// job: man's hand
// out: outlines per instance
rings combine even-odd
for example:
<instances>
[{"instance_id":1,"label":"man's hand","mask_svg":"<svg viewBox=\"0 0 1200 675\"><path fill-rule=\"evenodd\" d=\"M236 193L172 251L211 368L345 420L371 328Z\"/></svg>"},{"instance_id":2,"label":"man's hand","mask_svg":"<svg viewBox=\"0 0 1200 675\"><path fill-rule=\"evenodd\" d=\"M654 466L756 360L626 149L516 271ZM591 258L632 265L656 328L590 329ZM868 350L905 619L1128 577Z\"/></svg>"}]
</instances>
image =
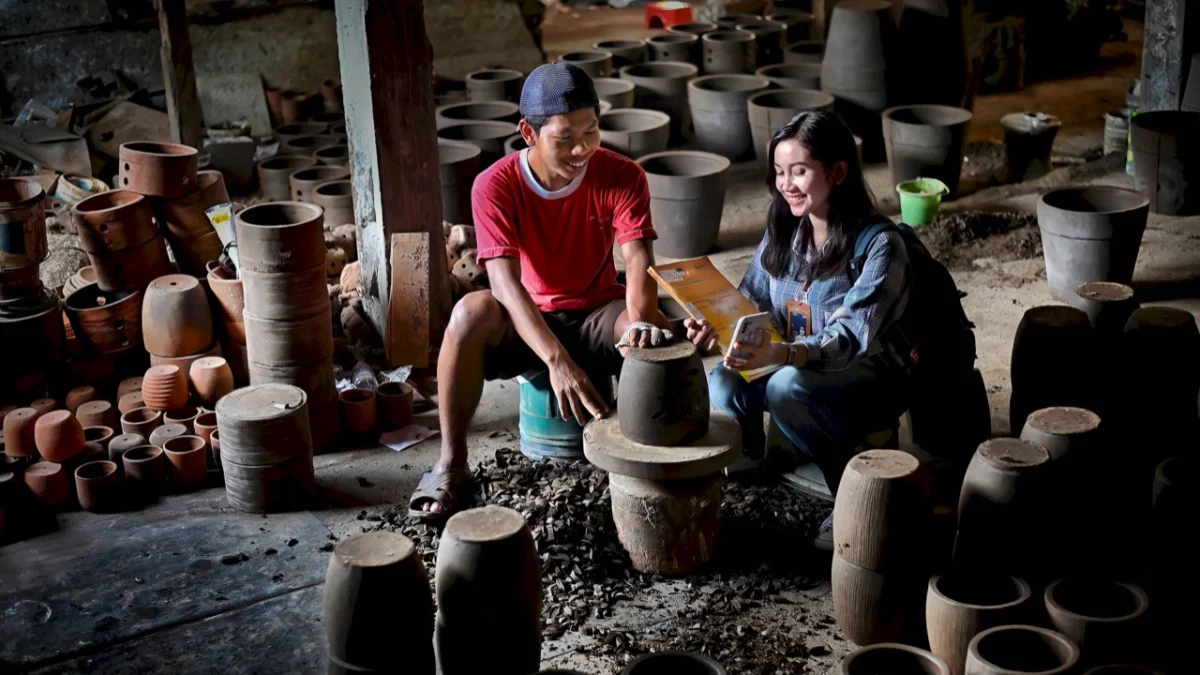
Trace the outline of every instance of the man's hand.
<instances>
[{"instance_id":1,"label":"man's hand","mask_svg":"<svg viewBox=\"0 0 1200 675\"><path fill-rule=\"evenodd\" d=\"M703 352L714 352L718 347L718 335L716 330L710 323L703 319L698 320L690 318L684 320L684 325L687 330L687 339L697 346L697 348Z\"/></svg>"},{"instance_id":2,"label":"man's hand","mask_svg":"<svg viewBox=\"0 0 1200 675\"><path fill-rule=\"evenodd\" d=\"M747 371L774 365L782 365L787 363L789 356L789 349L787 344L775 342L771 342L764 347L758 347L754 345L745 345L735 341L733 349L747 354L748 358L738 358L727 355L722 362L729 368L736 371Z\"/></svg>"},{"instance_id":3,"label":"man's hand","mask_svg":"<svg viewBox=\"0 0 1200 675\"><path fill-rule=\"evenodd\" d=\"M630 348L641 348L665 346L674 340L674 336L670 330L664 329L650 323L638 321L629 325L621 339L615 344L619 349Z\"/></svg>"},{"instance_id":4,"label":"man's hand","mask_svg":"<svg viewBox=\"0 0 1200 675\"><path fill-rule=\"evenodd\" d=\"M588 412L592 418L605 417L609 411L607 406L590 381L587 375L568 357L564 355L561 359L549 365L549 372L551 385L556 397L562 419L566 421L573 419L582 427L589 421Z\"/></svg>"}]
</instances>

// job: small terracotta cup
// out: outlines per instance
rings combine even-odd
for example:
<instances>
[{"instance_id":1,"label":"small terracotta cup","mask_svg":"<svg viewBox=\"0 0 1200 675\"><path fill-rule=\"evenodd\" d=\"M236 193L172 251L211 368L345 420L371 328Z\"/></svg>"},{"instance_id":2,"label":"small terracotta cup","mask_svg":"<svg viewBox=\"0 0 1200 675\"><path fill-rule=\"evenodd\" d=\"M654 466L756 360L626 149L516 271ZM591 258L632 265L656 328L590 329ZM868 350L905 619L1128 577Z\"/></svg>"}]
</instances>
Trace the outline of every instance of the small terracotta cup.
<instances>
[{"instance_id":1,"label":"small terracotta cup","mask_svg":"<svg viewBox=\"0 0 1200 675\"><path fill-rule=\"evenodd\" d=\"M87 402L95 400L100 396L94 387L87 385L70 389L65 400L65 407L74 415L81 405Z\"/></svg>"},{"instance_id":2,"label":"small terracotta cup","mask_svg":"<svg viewBox=\"0 0 1200 675\"><path fill-rule=\"evenodd\" d=\"M215 406L217 400L234 389L234 379L232 371L226 359L222 357L215 356L201 358L191 364L189 375L194 393L205 405Z\"/></svg>"},{"instance_id":3,"label":"small terracotta cup","mask_svg":"<svg viewBox=\"0 0 1200 675\"><path fill-rule=\"evenodd\" d=\"M121 488L121 478L115 463L107 460L84 463L75 470L75 483L80 506L87 511L101 513L117 510L120 506Z\"/></svg>"},{"instance_id":4,"label":"small terracotta cup","mask_svg":"<svg viewBox=\"0 0 1200 675\"><path fill-rule=\"evenodd\" d=\"M117 398L119 399L127 394L135 392L140 393L143 382L143 377L131 377L122 380L117 389Z\"/></svg>"},{"instance_id":5,"label":"small terracotta cup","mask_svg":"<svg viewBox=\"0 0 1200 675\"><path fill-rule=\"evenodd\" d=\"M211 435L209 440L210 442L211 454L215 468L219 471L222 471L222 467L220 455L220 447L219 430L214 430Z\"/></svg>"},{"instance_id":6,"label":"small terracotta cup","mask_svg":"<svg viewBox=\"0 0 1200 675\"><path fill-rule=\"evenodd\" d=\"M194 434L204 439L207 446L211 448L211 435L216 432L218 427L216 414L211 412L206 412L199 415L195 420L193 424Z\"/></svg>"},{"instance_id":7,"label":"small terracotta cup","mask_svg":"<svg viewBox=\"0 0 1200 675\"><path fill-rule=\"evenodd\" d=\"M81 404L75 412L76 417L84 428L98 426L117 428L119 424L119 416L117 411L109 401L99 400L93 400Z\"/></svg>"},{"instance_id":8,"label":"small terracotta cup","mask_svg":"<svg viewBox=\"0 0 1200 675\"><path fill-rule=\"evenodd\" d=\"M108 445L108 450L109 460L123 467L123 455L133 448L143 446L148 444L147 440L144 436L135 433L133 434L124 434L118 435L112 438Z\"/></svg>"},{"instance_id":9,"label":"small terracotta cup","mask_svg":"<svg viewBox=\"0 0 1200 675\"><path fill-rule=\"evenodd\" d=\"M58 409L59 407L56 401L51 398L41 398L32 402L29 407L33 408L43 415Z\"/></svg>"},{"instance_id":10,"label":"small terracotta cup","mask_svg":"<svg viewBox=\"0 0 1200 675\"><path fill-rule=\"evenodd\" d=\"M158 447L165 447L166 442L174 438L190 435L186 426L181 424L174 423L170 424L165 424L153 430L148 439L150 445Z\"/></svg>"},{"instance_id":11,"label":"small terracotta cup","mask_svg":"<svg viewBox=\"0 0 1200 675\"><path fill-rule=\"evenodd\" d=\"M170 465L170 476L175 483L185 486L197 486L204 482L207 471L206 443L202 438L195 436L180 436L168 440L163 447Z\"/></svg>"},{"instance_id":12,"label":"small terracotta cup","mask_svg":"<svg viewBox=\"0 0 1200 675\"><path fill-rule=\"evenodd\" d=\"M132 409L121 417L121 427L124 434L139 434L148 438L153 430L162 425L162 413L147 407Z\"/></svg>"},{"instance_id":13,"label":"small terracotta cup","mask_svg":"<svg viewBox=\"0 0 1200 675\"><path fill-rule=\"evenodd\" d=\"M393 382L381 383L376 391L381 426L385 429L403 428L411 424L413 412L413 388L405 382Z\"/></svg>"},{"instance_id":14,"label":"small terracotta cup","mask_svg":"<svg viewBox=\"0 0 1200 675\"><path fill-rule=\"evenodd\" d=\"M107 459L108 448L111 441L116 435L113 428L106 426L96 425L84 427L83 430L85 440L85 444L94 444L101 450Z\"/></svg>"},{"instance_id":15,"label":"small terracotta cup","mask_svg":"<svg viewBox=\"0 0 1200 675\"><path fill-rule=\"evenodd\" d=\"M5 443L5 453L12 457L25 457L36 456L37 452L35 437L35 429L37 421L41 415L36 409L30 407L13 410L4 417L3 424Z\"/></svg>"},{"instance_id":16,"label":"small terracotta cup","mask_svg":"<svg viewBox=\"0 0 1200 675\"><path fill-rule=\"evenodd\" d=\"M68 410L55 410L39 417L35 425L35 441L39 452L46 460L54 462L65 462L78 455L84 450L85 441L83 428L75 417Z\"/></svg>"},{"instance_id":17,"label":"small terracotta cup","mask_svg":"<svg viewBox=\"0 0 1200 675\"><path fill-rule=\"evenodd\" d=\"M28 467L24 473L24 482L36 500L43 504L53 506L61 505L70 499L70 476L60 463L48 462L38 462Z\"/></svg>"},{"instance_id":18,"label":"small terracotta cup","mask_svg":"<svg viewBox=\"0 0 1200 675\"><path fill-rule=\"evenodd\" d=\"M168 473L168 462L164 451L158 447L146 445L142 445L128 449L122 456L122 462L126 480L130 483L134 496L144 502L150 501L157 496Z\"/></svg>"},{"instance_id":19,"label":"small terracotta cup","mask_svg":"<svg viewBox=\"0 0 1200 675\"><path fill-rule=\"evenodd\" d=\"M188 435L194 435L194 421L200 414L199 410L194 406L186 406L182 408L164 413L164 422L166 425L179 424L185 427Z\"/></svg>"},{"instance_id":20,"label":"small terracotta cup","mask_svg":"<svg viewBox=\"0 0 1200 675\"><path fill-rule=\"evenodd\" d=\"M349 432L355 434L365 434L376 428L378 419L374 392L368 389L356 388L339 392L339 398L344 422Z\"/></svg>"},{"instance_id":21,"label":"small terracotta cup","mask_svg":"<svg viewBox=\"0 0 1200 675\"><path fill-rule=\"evenodd\" d=\"M125 395L121 396L118 402L118 414L123 415L134 409L145 407L145 402L140 390L139 391L126 393Z\"/></svg>"}]
</instances>

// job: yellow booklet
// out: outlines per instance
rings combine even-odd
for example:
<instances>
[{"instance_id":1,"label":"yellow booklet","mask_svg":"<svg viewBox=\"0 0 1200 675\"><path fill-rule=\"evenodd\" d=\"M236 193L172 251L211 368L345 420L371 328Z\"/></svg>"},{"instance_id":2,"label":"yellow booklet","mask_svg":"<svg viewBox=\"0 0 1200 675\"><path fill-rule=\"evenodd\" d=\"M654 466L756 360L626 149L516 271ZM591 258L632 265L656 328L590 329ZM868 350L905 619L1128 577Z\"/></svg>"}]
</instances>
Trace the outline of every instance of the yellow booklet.
<instances>
[{"instance_id":1,"label":"yellow booklet","mask_svg":"<svg viewBox=\"0 0 1200 675\"><path fill-rule=\"evenodd\" d=\"M706 256L699 258L660 265L650 268L650 274L688 313L694 319L704 319L716 329L721 350L728 350L737 322L741 317L759 313L758 309L729 282ZM771 366L741 373L748 382L777 371L781 366ZM771 342L785 342L773 324L770 329Z\"/></svg>"}]
</instances>

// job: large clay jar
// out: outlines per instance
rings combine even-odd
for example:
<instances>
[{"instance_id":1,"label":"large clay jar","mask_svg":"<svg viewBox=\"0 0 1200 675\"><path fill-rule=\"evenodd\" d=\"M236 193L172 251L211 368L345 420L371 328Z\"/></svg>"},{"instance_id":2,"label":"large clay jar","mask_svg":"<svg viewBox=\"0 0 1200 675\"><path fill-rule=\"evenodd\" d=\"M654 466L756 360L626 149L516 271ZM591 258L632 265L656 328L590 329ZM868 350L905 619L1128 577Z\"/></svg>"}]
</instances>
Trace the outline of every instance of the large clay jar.
<instances>
[{"instance_id":1,"label":"large clay jar","mask_svg":"<svg viewBox=\"0 0 1200 675\"><path fill-rule=\"evenodd\" d=\"M65 314L71 325L79 350L83 355L91 357L120 354L142 348L141 312L143 295L141 290L105 292L96 285L90 285L78 291L65 300Z\"/></svg>"},{"instance_id":2,"label":"large clay jar","mask_svg":"<svg viewBox=\"0 0 1200 675\"><path fill-rule=\"evenodd\" d=\"M666 651L647 654L636 658L627 665L622 671L622 675L664 675L668 674L709 675L728 675L728 671L717 661L701 653L690 652Z\"/></svg>"},{"instance_id":3,"label":"large clay jar","mask_svg":"<svg viewBox=\"0 0 1200 675\"><path fill-rule=\"evenodd\" d=\"M461 512L451 517L445 527L438 548L436 573L437 611L434 644L442 675L462 675L486 672L496 675L522 675L538 670L542 640L540 622L542 599L540 567L533 538L522 516L514 510L496 506L486 506ZM502 651L507 657L498 662L493 655Z\"/></svg>"},{"instance_id":4,"label":"large clay jar","mask_svg":"<svg viewBox=\"0 0 1200 675\"><path fill-rule=\"evenodd\" d=\"M1114 282L1128 285L1132 277L1149 212L1149 200L1141 192L1110 186L1066 187L1046 192L1037 199L1037 217L1043 245L1047 279L1051 294L1060 301L1074 304L1081 303L1075 291L1082 283L1098 281Z\"/></svg>"},{"instance_id":5,"label":"large clay jar","mask_svg":"<svg viewBox=\"0 0 1200 675\"><path fill-rule=\"evenodd\" d=\"M898 569L886 573L857 566L847 562L835 552L833 556L831 582L835 617L844 636L856 645L863 646L876 643L897 641L915 629L915 622L920 619L922 577L910 570Z\"/></svg>"},{"instance_id":6,"label":"large clay jar","mask_svg":"<svg viewBox=\"0 0 1200 675\"><path fill-rule=\"evenodd\" d=\"M726 29L708 32L701 36L703 59L703 71L708 75L726 75L752 72L756 69L755 56L755 36L749 32Z\"/></svg>"},{"instance_id":7,"label":"large clay jar","mask_svg":"<svg viewBox=\"0 0 1200 675\"><path fill-rule=\"evenodd\" d=\"M452 223L472 224L471 201L471 190L475 177L480 171L480 159L482 151L478 146L468 143L438 138L439 177L442 196L443 220Z\"/></svg>"},{"instance_id":8,"label":"large clay jar","mask_svg":"<svg viewBox=\"0 0 1200 675\"><path fill-rule=\"evenodd\" d=\"M1003 574L1017 573L1036 582L1040 580L1045 548L1048 493L1052 490L1049 452L1037 444L1016 439L1002 438L985 441L974 454L964 478L958 508L959 523L954 552L954 564L962 569Z\"/></svg>"},{"instance_id":9,"label":"large clay jar","mask_svg":"<svg viewBox=\"0 0 1200 675\"><path fill-rule=\"evenodd\" d=\"M147 437L162 424L162 412L146 407L133 409L121 417L121 426L123 434L137 434Z\"/></svg>"},{"instance_id":10,"label":"large clay jar","mask_svg":"<svg viewBox=\"0 0 1200 675\"><path fill-rule=\"evenodd\" d=\"M920 464L916 457L901 450L868 450L853 457L848 463L839 484L833 515L833 531L835 550L843 560L859 567L887 573L893 570L910 570L919 566L921 557L928 554L923 543L930 525L931 507L923 494L919 476Z\"/></svg>"},{"instance_id":11,"label":"large clay jar","mask_svg":"<svg viewBox=\"0 0 1200 675\"><path fill-rule=\"evenodd\" d=\"M278 202L252 206L238 213L234 219L239 251L239 265L242 270L265 273L294 272L324 265L326 257L323 233L323 215L319 206L295 202Z\"/></svg>"},{"instance_id":12,"label":"large clay jar","mask_svg":"<svg viewBox=\"0 0 1200 675\"><path fill-rule=\"evenodd\" d=\"M975 93L970 78L971 61L967 53L967 41L964 34L963 3L952 0L906 0L895 5L903 7L899 16L899 45L906 75L904 79L904 93L908 101L924 103L971 107Z\"/></svg>"},{"instance_id":13,"label":"large clay jar","mask_svg":"<svg viewBox=\"0 0 1200 675\"><path fill-rule=\"evenodd\" d=\"M1185 216L1200 214L1200 112L1178 111L1145 111L1130 119L1130 135L1134 166L1135 185L1138 191L1148 196L1152 212L1166 215Z\"/></svg>"},{"instance_id":14,"label":"large clay jar","mask_svg":"<svg viewBox=\"0 0 1200 675\"><path fill-rule=\"evenodd\" d=\"M729 159L716 154L694 151L669 151L641 157L637 162L646 172L651 198L651 214L659 237L653 244L656 255L674 258L688 258L704 255L715 246L718 237L725 198L728 174L731 164Z\"/></svg>"},{"instance_id":15,"label":"large clay jar","mask_svg":"<svg viewBox=\"0 0 1200 675\"><path fill-rule=\"evenodd\" d=\"M214 406L219 399L234 389L234 377L227 361L221 357L204 357L192 363L189 372L189 378L197 398L204 404L210 407Z\"/></svg>"},{"instance_id":16,"label":"large clay jar","mask_svg":"<svg viewBox=\"0 0 1200 675\"><path fill-rule=\"evenodd\" d=\"M1093 328L1098 343L1109 344L1121 334L1131 314L1140 306L1132 288L1127 285L1113 282L1089 282L1080 285L1075 291L1079 301L1070 303L1080 308L1086 313Z\"/></svg>"},{"instance_id":17,"label":"large clay jar","mask_svg":"<svg viewBox=\"0 0 1200 675\"><path fill-rule=\"evenodd\" d=\"M273 202L282 202L291 199L291 186L289 180L290 175L303 169L317 166L317 160L311 156L303 155L278 155L259 163L257 169L260 185L267 198Z\"/></svg>"},{"instance_id":18,"label":"large clay jar","mask_svg":"<svg viewBox=\"0 0 1200 675\"><path fill-rule=\"evenodd\" d=\"M109 442L108 447L108 458L119 465L123 464L123 455L134 448L147 445L147 440L144 436L135 433L131 434L124 433L113 437Z\"/></svg>"},{"instance_id":19,"label":"large clay jar","mask_svg":"<svg viewBox=\"0 0 1200 675\"><path fill-rule=\"evenodd\" d=\"M747 105L749 97L770 87L772 83L768 79L750 75L710 75L691 80L688 84L688 100L694 126L697 145L701 151L711 152L736 160L753 153L753 143Z\"/></svg>"},{"instance_id":20,"label":"large clay jar","mask_svg":"<svg viewBox=\"0 0 1200 675\"><path fill-rule=\"evenodd\" d=\"M510 122L487 120L477 121L463 121L447 125L437 130L437 134L440 139L469 143L480 148L481 152L479 160L481 170L488 168L496 161L505 155L504 142L517 128Z\"/></svg>"},{"instance_id":21,"label":"large clay jar","mask_svg":"<svg viewBox=\"0 0 1200 675\"><path fill-rule=\"evenodd\" d=\"M469 98L473 101L500 101L519 102L521 91L525 76L523 72L516 70L500 68L485 68L466 74L466 85Z\"/></svg>"},{"instance_id":22,"label":"large clay jar","mask_svg":"<svg viewBox=\"0 0 1200 675\"><path fill-rule=\"evenodd\" d=\"M185 197L197 188L197 168L199 152L194 148L179 144L147 142L122 143L119 152L119 187L143 195L167 198Z\"/></svg>"},{"instance_id":23,"label":"large clay jar","mask_svg":"<svg viewBox=\"0 0 1200 675\"><path fill-rule=\"evenodd\" d=\"M378 405L379 424L386 430L402 428L407 426L412 422L413 408L413 389L408 383L393 381L380 384L375 392Z\"/></svg>"},{"instance_id":24,"label":"large clay jar","mask_svg":"<svg viewBox=\"0 0 1200 675\"><path fill-rule=\"evenodd\" d=\"M559 59L565 62L570 63L582 69L593 79L612 76L613 68L613 57L608 51L591 50L565 53Z\"/></svg>"},{"instance_id":25,"label":"large clay jar","mask_svg":"<svg viewBox=\"0 0 1200 675\"><path fill-rule=\"evenodd\" d=\"M892 13L892 3L881 0L841 0L835 7L831 18L822 68L822 90L838 98L838 109L855 135L864 139L864 154L871 160L882 154L881 114L893 100L896 76L892 71L897 68L896 53L897 32Z\"/></svg>"},{"instance_id":26,"label":"large clay jar","mask_svg":"<svg viewBox=\"0 0 1200 675\"><path fill-rule=\"evenodd\" d=\"M82 427L74 416L66 410L56 410L37 417L34 433L37 448L42 457L49 461L61 463L69 460L80 454L84 450L85 439Z\"/></svg>"},{"instance_id":27,"label":"large clay jar","mask_svg":"<svg viewBox=\"0 0 1200 675\"><path fill-rule=\"evenodd\" d=\"M45 220L45 193L39 184L31 180L13 178L0 180L0 229L5 233L0 242L0 272L8 272L38 265L46 259L49 253L47 242Z\"/></svg>"},{"instance_id":28,"label":"large clay jar","mask_svg":"<svg viewBox=\"0 0 1200 675\"><path fill-rule=\"evenodd\" d=\"M801 112L807 110L823 110L832 111L834 104L834 97L823 92L800 89L783 89L762 92L751 96L747 102L754 149L760 170L765 173L770 161L768 154L770 141L776 132L785 124ZM758 74L765 76L761 69ZM785 66L774 66L779 69Z\"/></svg>"},{"instance_id":29,"label":"large clay jar","mask_svg":"<svg viewBox=\"0 0 1200 675\"><path fill-rule=\"evenodd\" d=\"M108 401L94 400L81 404L76 411L76 416L82 426L86 427L95 426L104 426L117 428L119 423L119 416L116 409Z\"/></svg>"},{"instance_id":30,"label":"large clay jar","mask_svg":"<svg viewBox=\"0 0 1200 675\"><path fill-rule=\"evenodd\" d=\"M1070 639L1055 631L1028 625L1007 625L988 629L975 636L970 642L965 669L966 675L1070 675L1078 664L1080 654L1079 648Z\"/></svg>"},{"instance_id":31,"label":"large clay jar","mask_svg":"<svg viewBox=\"0 0 1200 675\"><path fill-rule=\"evenodd\" d=\"M189 392L187 377L183 370L174 365L157 365L148 369L144 376L142 394L148 408L159 411L169 411L178 409L187 405Z\"/></svg>"},{"instance_id":32,"label":"large clay jar","mask_svg":"<svg viewBox=\"0 0 1200 675\"><path fill-rule=\"evenodd\" d=\"M680 446L696 441L707 434L710 408L707 384L702 361L695 345L687 340L663 347L630 348L625 356L618 388L618 417L622 435L637 443L656 446Z\"/></svg>"},{"instance_id":33,"label":"large clay jar","mask_svg":"<svg viewBox=\"0 0 1200 675\"><path fill-rule=\"evenodd\" d=\"M896 643L883 643L862 647L848 654L841 662L840 675L873 675L885 673L892 673L908 675L950 675L954 672L942 658L930 652L910 646Z\"/></svg>"},{"instance_id":34,"label":"large clay jar","mask_svg":"<svg viewBox=\"0 0 1200 675\"><path fill-rule=\"evenodd\" d=\"M49 506L57 506L66 503L71 495L71 476L60 463L42 461L25 468L24 481L33 497L40 503Z\"/></svg>"},{"instance_id":35,"label":"large clay jar","mask_svg":"<svg viewBox=\"0 0 1200 675\"><path fill-rule=\"evenodd\" d=\"M32 407L14 409L3 417L4 444L5 454L11 457L31 457L36 456L38 451L35 438L35 428L41 413Z\"/></svg>"},{"instance_id":36,"label":"large clay jar","mask_svg":"<svg viewBox=\"0 0 1200 675\"><path fill-rule=\"evenodd\" d=\"M99 460L80 465L75 472L76 493L81 507L87 511L102 513L118 510L122 505L121 476L115 463L107 460Z\"/></svg>"},{"instance_id":37,"label":"large clay jar","mask_svg":"<svg viewBox=\"0 0 1200 675\"><path fill-rule=\"evenodd\" d=\"M151 354L169 357L181 357L205 351L212 347L214 339L211 311L205 291L198 279L190 275L176 274L161 277L152 281L146 290L142 310L142 328L145 347Z\"/></svg>"},{"instance_id":38,"label":"large clay jar","mask_svg":"<svg viewBox=\"0 0 1200 675\"><path fill-rule=\"evenodd\" d=\"M1009 405L1009 421L1011 433L1016 434L1022 429L1029 414L1036 410L1054 406L1074 406L1090 408L1095 393L1089 382L1093 371L1092 359L1094 348L1092 329L1083 311L1067 306L1046 305L1032 308L1026 311L1014 337L1011 361L1012 394Z\"/></svg>"},{"instance_id":39,"label":"large clay jar","mask_svg":"<svg viewBox=\"0 0 1200 675\"><path fill-rule=\"evenodd\" d=\"M202 439L196 436L183 435L167 440L162 447L168 459L170 478L177 484L184 486L193 487L203 483L206 475L208 459L207 452L207 443Z\"/></svg>"},{"instance_id":40,"label":"large clay jar","mask_svg":"<svg viewBox=\"0 0 1200 675\"><path fill-rule=\"evenodd\" d=\"M600 116L599 123L602 147L635 159L644 155L662 151L666 149L670 135L670 116L659 111L630 108L623 108L604 113Z\"/></svg>"},{"instance_id":41,"label":"large clay jar","mask_svg":"<svg viewBox=\"0 0 1200 675\"><path fill-rule=\"evenodd\" d=\"M949 199L957 194L963 160L963 147L968 127L973 116L971 111L961 108L937 105L912 105L889 108L882 113L885 147L893 185L921 177L939 179L949 188Z\"/></svg>"},{"instance_id":42,"label":"large clay jar","mask_svg":"<svg viewBox=\"0 0 1200 675\"><path fill-rule=\"evenodd\" d=\"M970 641L979 633L993 627L1021 623L1030 612L1027 604L1032 594L1029 585L1022 579L1010 576L959 572L946 575L935 575L930 579L926 598L925 611L927 634L930 650L946 662L952 675L963 675Z\"/></svg>"},{"instance_id":43,"label":"large clay jar","mask_svg":"<svg viewBox=\"0 0 1200 675\"><path fill-rule=\"evenodd\" d=\"M1154 649L1148 646L1149 626L1146 615L1149 605L1149 596L1139 587L1131 584L1105 580L1078 578L1056 580L1046 588L1044 595L1045 607L1053 627L1074 642L1080 649L1082 666L1122 662L1143 662L1154 655Z\"/></svg>"},{"instance_id":44,"label":"large clay jar","mask_svg":"<svg viewBox=\"0 0 1200 675\"><path fill-rule=\"evenodd\" d=\"M434 112L438 128L465 121L484 120L494 120L510 122L514 125L520 120L519 106L515 103L504 101L469 101L438 106Z\"/></svg>"},{"instance_id":45,"label":"large clay jar","mask_svg":"<svg viewBox=\"0 0 1200 675\"><path fill-rule=\"evenodd\" d=\"M683 142L683 131L690 128L687 92L687 82L698 76L699 70L696 66L688 63L649 63L625 67L620 72L621 79L632 83L634 87L632 92L635 106L640 109L655 110L670 116L670 141L674 146Z\"/></svg>"},{"instance_id":46,"label":"large clay jar","mask_svg":"<svg viewBox=\"0 0 1200 675\"><path fill-rule=\"evenodd\" d=\"M325 227L330 228L345 224L351 224L355 222L352 184L350 180L334 180L317 185L313 192L312 202L323 208Z\"/></svg>"},{"instance_id":47,"label":"large clay jar","mask_svg":"<svg viewBox=\"0 0 1200 675\"><path fill-rule=\"evenodd\" d=\"M436 666L432 644L433 624L431 619L434 609L425 568L413 542L403 535L382 531L357 535L339 542L330 557L324 588L324 622L327 638L331 672L385 672L396 668L398 654L403 654L403 671L415 675L434 675Z\"/></svg>"}]
</instances>

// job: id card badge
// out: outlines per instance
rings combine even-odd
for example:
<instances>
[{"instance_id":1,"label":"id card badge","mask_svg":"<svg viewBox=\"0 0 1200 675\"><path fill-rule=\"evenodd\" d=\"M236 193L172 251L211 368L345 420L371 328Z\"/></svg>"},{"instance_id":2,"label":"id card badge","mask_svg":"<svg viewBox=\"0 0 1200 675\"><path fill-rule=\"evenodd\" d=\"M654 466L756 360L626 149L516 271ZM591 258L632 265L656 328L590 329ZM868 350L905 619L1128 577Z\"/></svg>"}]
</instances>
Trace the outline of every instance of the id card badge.
<instances>
[{"instance_id":1,"label":"id card badge","mask_svg":"<svg viewBox=\"0 0 1200 675\"><path fill-rule=\"evenodd\" d=\"M794 300L789 300L787 307L788 315L788 339L793 342L803 337L811 336L811 308L807 303Z\"/></svg>"}]
</instances>

